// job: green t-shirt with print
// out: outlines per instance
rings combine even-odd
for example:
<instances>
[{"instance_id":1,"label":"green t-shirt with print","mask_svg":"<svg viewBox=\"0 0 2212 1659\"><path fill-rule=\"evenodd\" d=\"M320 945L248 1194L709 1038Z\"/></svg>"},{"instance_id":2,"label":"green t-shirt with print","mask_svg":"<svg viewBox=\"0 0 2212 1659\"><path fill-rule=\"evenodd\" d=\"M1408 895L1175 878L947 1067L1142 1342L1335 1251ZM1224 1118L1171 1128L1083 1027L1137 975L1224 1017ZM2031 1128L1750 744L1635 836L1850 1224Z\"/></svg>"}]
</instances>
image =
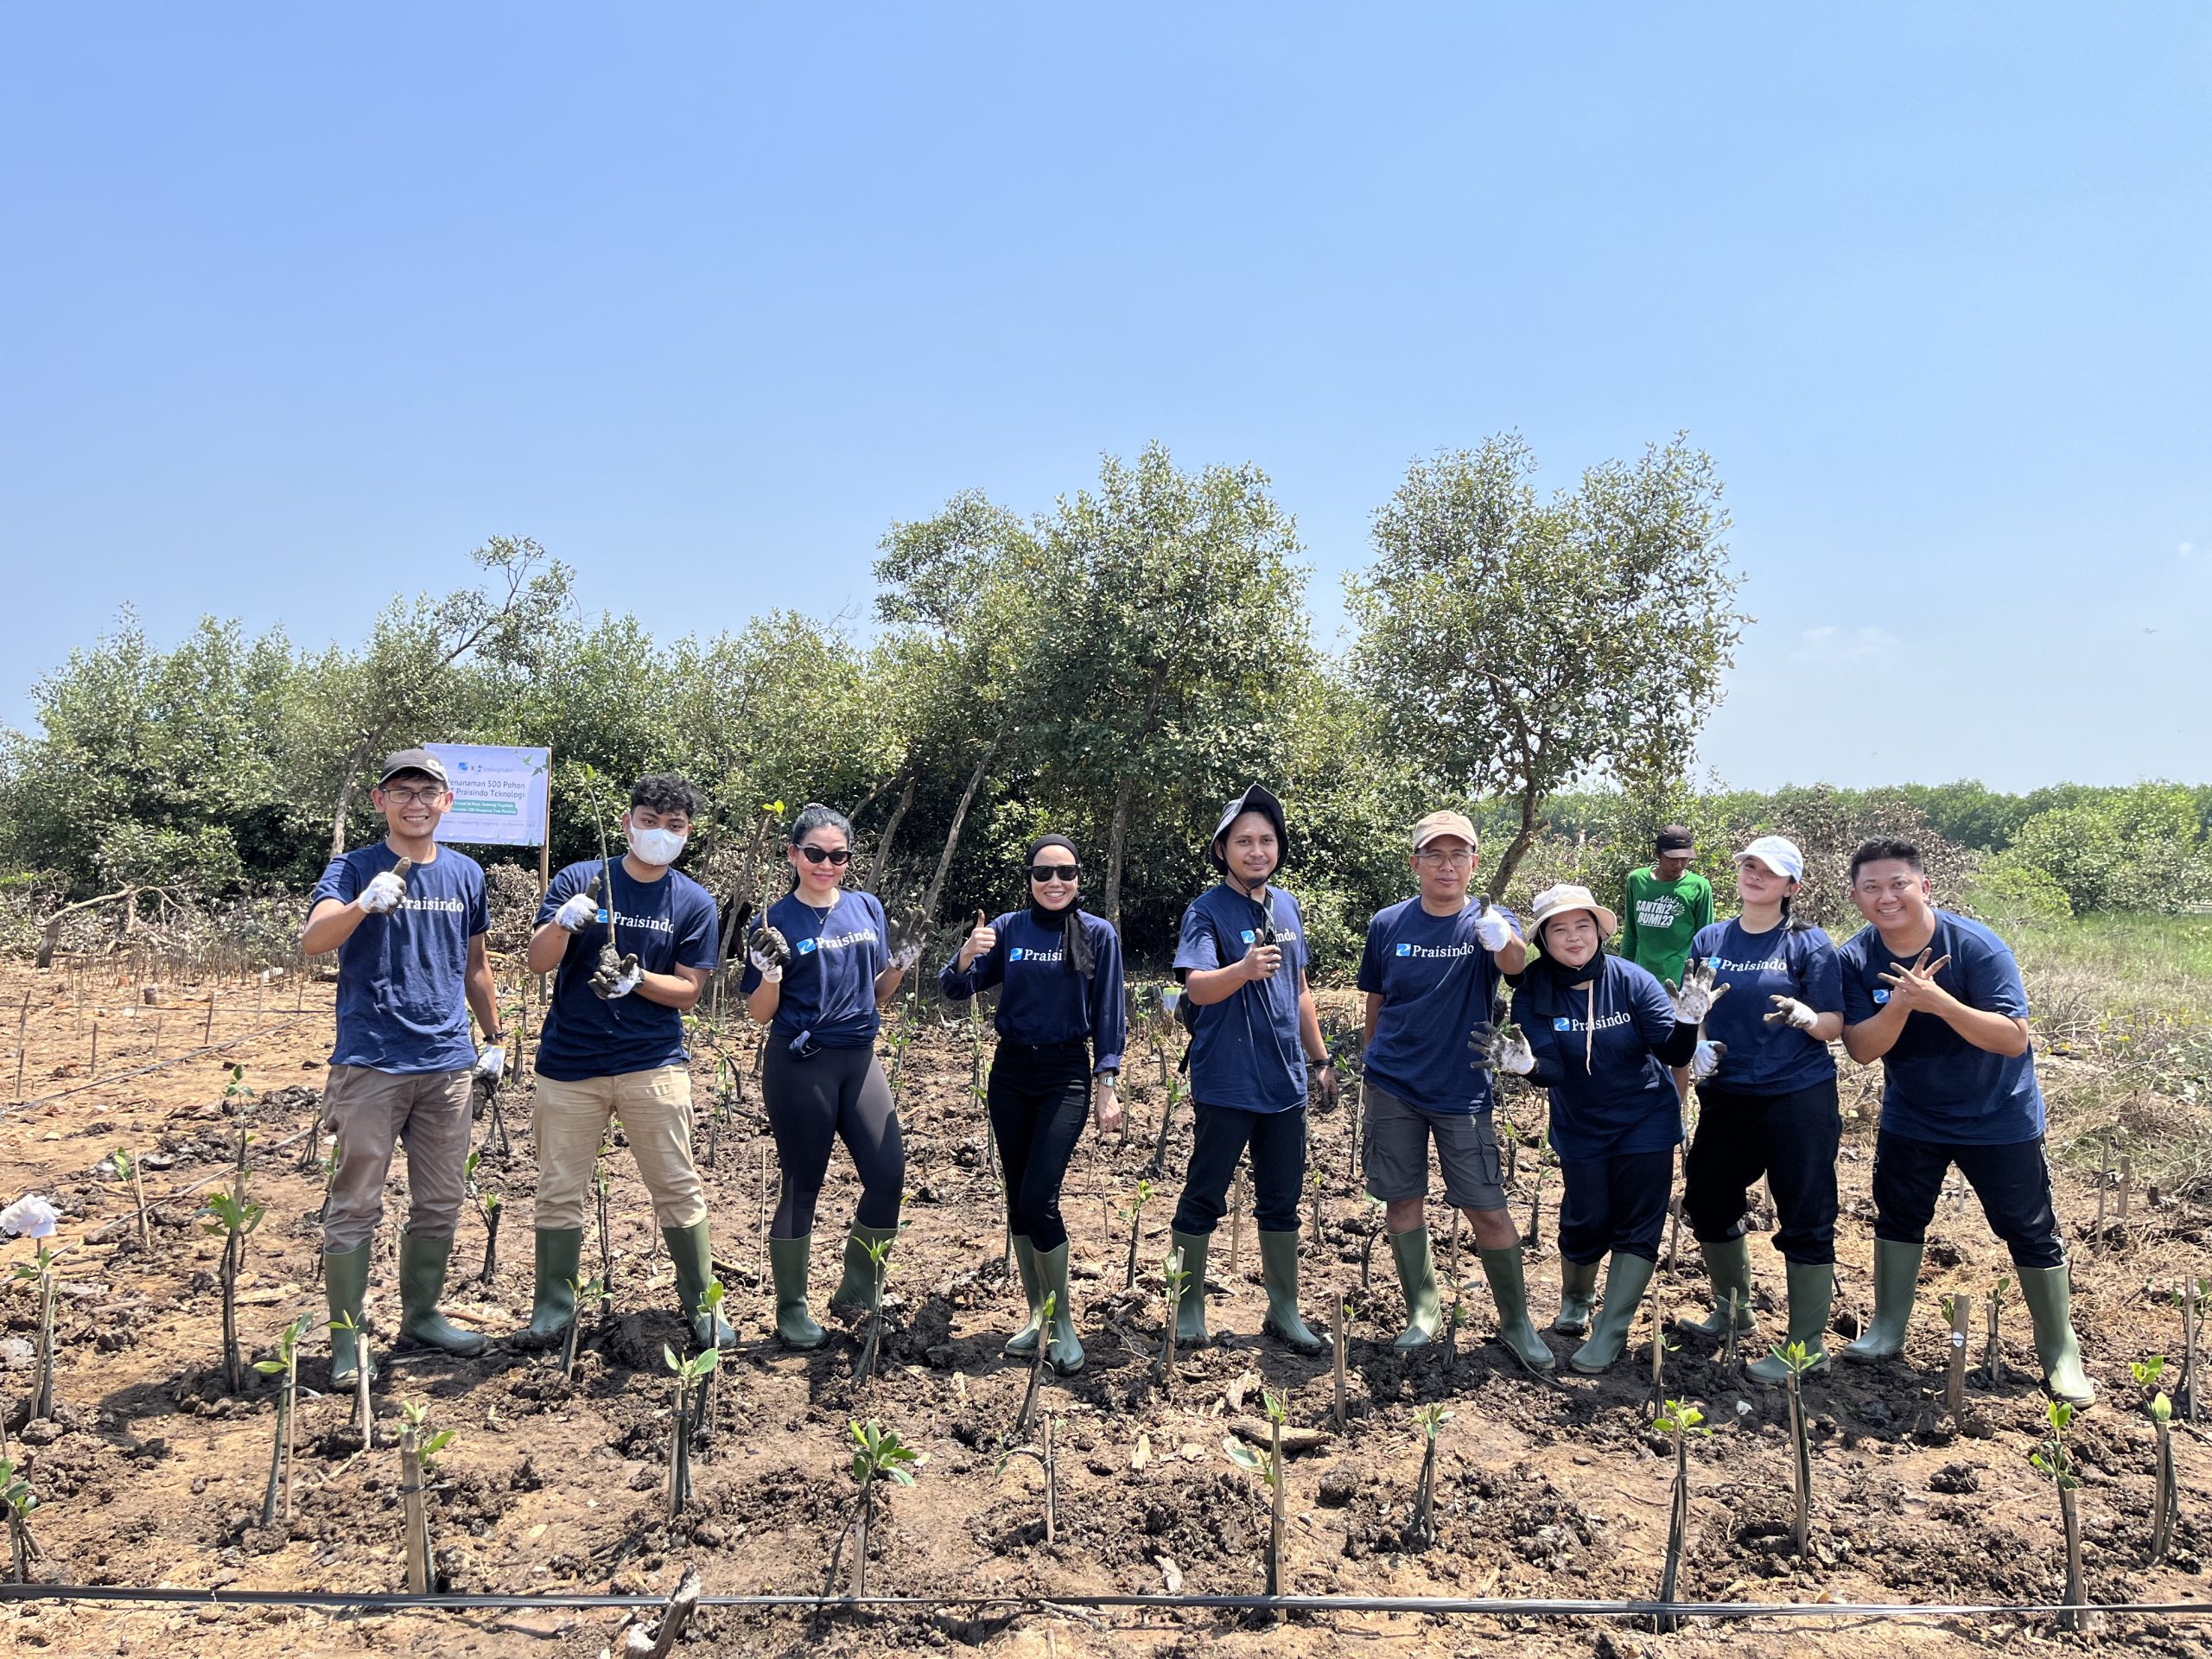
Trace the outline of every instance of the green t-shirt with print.
<instances>
[{"instance_id":1,"label":"green t-shirt with print","mask_svg":"<svg viewBox=\"0 0 2212 1659\"><path fill-rule=\"evenodd\" d=\"M1672 882L1661 880L1650 867L1633 870L1628 876L1618 954L1666 982L1679 982L1694 934L1713 919L1713 891L1706 877L1691 869Z\"/></svg>"}]
</instances>

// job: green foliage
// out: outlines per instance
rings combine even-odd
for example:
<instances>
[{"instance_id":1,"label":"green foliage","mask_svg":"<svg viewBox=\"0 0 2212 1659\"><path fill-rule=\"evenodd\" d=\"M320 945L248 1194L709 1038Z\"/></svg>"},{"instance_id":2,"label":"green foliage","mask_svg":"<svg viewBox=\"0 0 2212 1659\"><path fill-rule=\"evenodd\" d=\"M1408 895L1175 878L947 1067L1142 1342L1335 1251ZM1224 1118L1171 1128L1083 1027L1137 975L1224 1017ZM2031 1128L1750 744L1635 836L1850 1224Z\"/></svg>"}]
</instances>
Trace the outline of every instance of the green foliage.
<instances>
[{"instance_id":1,"label":"green foliage","mask_svg":"<svg viewBox=\"0 0 2212 1659\"><path fill-rule=\"evenodd\" d=\"M428 1431L429 1405L426 1402L401 1402L399 1408L406 1427L417 1436L416 1452L421 1467L426 1477L434 1471L436 1456L454 1441L457 1431L451 1429Z\"/></svg>"},{"instance_id":2,"label":"green foliage","mask_svg":"<svg viewBox=\"0 0 2212 1659\"><path fill-rule=\"evenodd\" d=\"M2046 1414L2050 1432L2049 1437L2038 1443L2038 1449L2031 1454L2031 1465L2063 1491L2076 1489L2082 1484L2066 1438L2075 1408L2066 1402L2054 1400L2047 1403Z\"/></svg>"},{"instance_id":3,"label":"green foliage","mask_svg":"<svg viewBox=\"0 0 2212 1659\"><path fill-rule=\"evenodd\" d=\"M906 1487L914 1484L912 1471L925 1461L925 1456L904 1443L894 1430L885 1430L872 1419L864 1425L855 1420L849 1424L849 1436L855 1448L849 1469L850 1478L865 1488L879 1479L888 1478Z\"/></svg>"},{"instance_id":4,"label":"green foliage","mask_svg":"<svg viewBox=\"0 0 2212 1659\"><path fill-rule=\"evenodd\" d=\"M2012 861L2046 874L2078 912L2117 910L2171 913L2212 897L2212 847L2209 849L2196 792L2174 784L2147 783L2131 789L2098 792L2094 797L2038 813L2023 823L2011 849Z\"/></svg>"}]
</instances>

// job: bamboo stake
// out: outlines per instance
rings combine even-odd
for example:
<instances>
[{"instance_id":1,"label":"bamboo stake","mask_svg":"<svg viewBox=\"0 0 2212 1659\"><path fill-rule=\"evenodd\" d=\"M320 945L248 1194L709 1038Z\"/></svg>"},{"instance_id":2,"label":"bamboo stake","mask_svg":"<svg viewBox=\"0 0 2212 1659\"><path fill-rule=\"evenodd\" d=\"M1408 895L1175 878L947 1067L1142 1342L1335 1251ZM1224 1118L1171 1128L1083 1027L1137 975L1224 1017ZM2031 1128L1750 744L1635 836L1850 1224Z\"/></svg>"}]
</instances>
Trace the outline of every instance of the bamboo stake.
<instances>
[{"instance_id":1,"label":"bamboo stake","mask_svg":"<svg viewBox=\"0 0 2212 1659\"><path fill-rule=\"evenodd\" d=\"M2117 1204L2117 1219L2124 1227L2129 1219L2133 1179L2133 1155L2121 1155L2119 1165L2119 1185Z\"/></svg>"},{"instance_id":2,"label":"bamboo stake","mask_svg":"<svg viewBox=\"0 0 2212 1659\"><path fill-rule=\"evenodd\" d=\"M1237 1273L1240 1251L1242 1214L1246 1195L1245 1189L1246 1177L1244 1170L1240 1166L1232 1192L1230 1217L1230 1247L1228 1261L1228 1270L1231 1282L1235 1281Z\"/></svg>"},{"instance_id":3,"label":"bamboo stake","mask_svg":"<svg viewBox=\"0 0 2212 1659\"><path fill-rule=\"evenodd\" d=\"M1347 1334L1350 1319L1349 1303L1344 1292L1340 1289L1337 1296L1337 1317L1332 1322L1332 1357L1334 1386L1333 1416L1339 1433L1347 1430Z\"/></svg>"},{"instance_id":4,"label":"bamboo stake","mask_svg":"<svg viewBox=\"0 0 2212 1659\"><path fill-rule=\"evenodd\" d=\"M14 1098L20 1103L23 1097L24 1065L27 1056L27 1027L31 999L30 994L26 991L19 1014L17 1041L18 1052Z\"/></svg>"},{"instance_id":5,"label":"bamboo stake","mask_svg":"<svg viewBox=\"0 0 2212 1659\"><path fill-rule=\"evenodd\" d=\"M1971 1311L1968 1297L1961 1294L1950 1298L1950 1349L1946 1395L1947 1405L1955 1422L1962 1415L1965 1402L1968 1338Z\"/></svg>"}]
</instances>

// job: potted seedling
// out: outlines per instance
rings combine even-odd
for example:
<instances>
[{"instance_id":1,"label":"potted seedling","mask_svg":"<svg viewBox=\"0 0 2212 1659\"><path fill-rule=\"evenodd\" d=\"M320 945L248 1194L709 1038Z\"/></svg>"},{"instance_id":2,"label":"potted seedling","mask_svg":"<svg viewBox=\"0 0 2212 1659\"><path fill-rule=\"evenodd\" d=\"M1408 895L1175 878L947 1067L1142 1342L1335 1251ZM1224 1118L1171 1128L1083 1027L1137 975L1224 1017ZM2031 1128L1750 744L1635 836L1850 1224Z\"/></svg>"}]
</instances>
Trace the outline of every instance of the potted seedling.
<instances>
[{"instance_id":1,"label":"potted seedling","mask_svg":"<svg viewBox=\"0 0 2212 1659\"><path fill-rule=\"evenodd\" d=\"M302 1314L279 1333L277 1357L255 1362L255 1369L264 1375L281 1377L270 1473L259 1522L266 1529L277 1519L281 1492L283 1519L289 1522L292 1514L293 1430L297 1392L297 1356L299 1342L314 1324L311 1314Z\"/></svg>"},{"instance_id":2,"label":"potted seedling","mask_svg":"<svg viewBox=\"0 0 2212 1659\"><path fill-rule=\"evenodd\" d=\"M1441 1428L1455 1414L1440 1402L1425 1404L1414 1409L1413 1421L1423 1441L1423 1455L1416 1488L1412 1521L1408 1531L1409 1540L1423 1549L1435 1542L1433 1508L1439 1444Z\"/></svg>"},{"instance_id":3,"label":"potted seedling","mask_svg":"<svg viewBox=\"0 0 2212 1659\"><path fill-rule=\"evenodd\" d=\"M895 1243L895 1236L864 1243L871 1272L871 1290L866 1331L854 1374L856 1382L865 1385L874 1376L880 1352L883 1319L883 1292L888 1272L888 1259ZM1047 1344L1041 1338L1036 1346L1040 1357Z\"/></svg>"},{"instance_id":4,"label":"potted seedling","mask_svg":"<svg viewBox=\"0 0 2212 1659\"><path fill-rule=\"evenodd\" d=\"M265 1205L246 1198L244 1170L235 1173L231 1190L210 1195L203 1209L213 1218L202 1224L203 1232L225 1238L219 1276L222 1299L223 1361L226 1392L236 1393L244 1386L244 1366L238 1333L237 1306L238 1280L244 1263L246 1241L265 1216Z\"/></svg>"},{"instance_id":5,"label":"potted seedling","mask_svg":"<svg viewBox=\"0 0 2212 1659\"><path fill-rule=\"evenodd\" d=\"M1265 1595L1271 1598L1281 1595L1281 1570L1287 1522L1287 1503L1281 1432L1287 1416L1283 1398L1272 1390L1262 1389L1263 1402L1270 1430L1270 1446L1265 1453L1255 1451L1233 1437L1224 1438L1223 1447L1230 1460L1241 1468L1261 1476L1271 1491L1270 1531L1265 1554Z\"/></svg>"},{"instance_id":6,"label":"potted seedling","mask_svg":"<svg viewBox=\"0 0 2212 1659\"><path fill-rule=\"evenodd\" d=\"M10 1547L12 1582L29 1584L30 1563L41 1554L28 1528L28 1516L38 1505L38 1501L13 1459L0 1456L0 1508L4 1508Z\"/></svg>"},{"instance_id":7,"label":"potted seedling","mask_svg":"<svg viewBox=\"0 0 2212 1659\"><path fill-rule=\"evenodd\" d=\"M2131 1364L2133 1376L2143 1395L2145 1412L2153 1424L2155 1437L2155 1492L2152 1508L2152 1534L2150 1560L2152 1566L2163 1563L2170 1550L2179 1510L2177 1483L2171 1436L2172 1408L2169 1396L2158 1387L2167 1363L2164 1356L2156 1356Z\"/></svg>"},{"instance_id":8,"label":"potted seedling","mask_svg":"<svg viewBox=\"0 0 2212 1659\"><path fill-rule=\"evenodd\" d=\"M1802 1378L1817 1364L1816 1357L1808 1352L1802 1342L1790 1342L1786 1348L1778 1344L1771 1348L1772 1356L1788 1369L1786 1385L1789 1428L1793 1447L1792 1484L1795 1506L1793 1532L1795 1550L1802 1557L1808 1552L1811 1508L1812 1465L1808 1422L1802 1391Z\"/></svg>"},{"instance_id":9,"label":"potted seedling","mask_svg":"<svg viewBox=\"0 0 2212 1659\"><path fill-rule=\"evenodd\" d=\"M117 1147L111 1160L118 1178L130 1182L135 1209L135 1235L141 1250L150 1249L150 1232L148 1206L143 1189L142 1171L138 1161L127 1148ZM311 1135L308 1144L312 1147L313 1139Z\"/></svg>"},{"instance_id":10,"label":"potted seedling","mask_svg":"<svg viewBox=\"0 0 2212 1659\"><path fill-rule=\"evenodd\" d=\"M1653 1427L1661 1433L1671 1436L1675 1454L1675 1469L1671 1488L1669 1524L1659 1600L1669 1604L1676 1600L1681 1560L1687 1540L1688 1519L1688 1440L1691 1435L1708 1435L1711 1431L1702 1427L1705 1416L1698 1408L1682 1401L1667 1400ZM1673 1631L1679 1623L1672 1614L1656 1615L1655 1628L1662 1634Z\"/></svg>"},{"instance_id":11,"label":"potted seedling","mask_svg":"<svg viewBox=\"0 0 2212 1659\"><path fill-rule=\"evenodd\" d=\"M2006 1380L1999 1331L2000 1316L2005 1298L2011 1282L2008 1276L1999 1275L1984 1299L1986 1330L1984 1355L1984 1368L1991 1386L2001 1386Z\"/></svg>"},{"instance_id":12,"label":"potted seedling","mask_svg":"<svg viewBox=\"0 0 2212 1659\"><path fill-rule=\"evenodd\" d=\"M1136 1184L1133 1203L1120 1211L1130 1223L1129 1243L1125 1263L1124 1290L1134 1287L1137 1256L1141 1234L1141 1212L1154 1189L1151 1180L1141 1177Z\"/></svg>"},{"instance_id":13,"label":"potted seedling","mask_svg":"<svg viewBox=\"0 0 2212 1659\"><path fill-rule=\"evenodd\" d=\"M2080 1526L2076 1498L2080 1481L2066 1437L2075 1408L2064 1401L2048 1402L2047 1416L2050 1432L2030 1459L2033 1466L2054 1483L2058 1497L2065 1547L2065 1602L2069 1609L2079 1609L2084 1603ZM2077 1631L2084 1627L2084 1616L2077 1611L2061 1615L2060 1628Z\"/></svg>"},{"instance_id":14,"label":"potted seedling","mask_svg":"<svg viewBox=\"0 0 2212 1659\"><path fill-rule=\"evenodd\" d=\"M1045 1484L1043 1513L1045 1541L1049 1544L1057 1541L1057 1463L1055 1444L1055 1421L1048 1413L1042 1421L1041 1446L1024 1445L1009 1447L1001 1456L996 1469L1001 1476L1014 1457L1033 1458L1042 1470Z\"/></svg>"},{"instance_id":15,"label":"potted seedling","mask_svg":"<svg viewBox=\"0 0 2212 1659\"><path fill-rule=\"evenodd\" d=\"M371 1366L365 1363L355 1365L355 1408L362 1448L365 1451L372 1444L372 1416L371 1402ZM350 1311L343 1311L327 1325L331 1331L353 1333L357 1356L365 1357L370 1353L371 1331L365 1311L358 1320Z\"/></svg>"},{"instance_id":16,"label":"potted seedling","mask_svg":"<svg viewBox=\"0 0 2212 1659\"><path fill-rule=\"evenodd\" d=\"M435 1469L435 1457L454 1440L455 1431L447 1428L430 1433L428 1427L429 1407L422 1403L403 1403L400 1442L401 1483L409 1593L423 1595L432 1590L431 1550L427 1504L428 1480Z\"/></svg>"},{"instance_id":17,"label":"potted seedling","mask_svg":"<svg viewBox=\"0 0 2212 1659\"><path fill-rule=\"evenodd\" d=\"M912 1470L925 1461L923 1455L903 1443L895 1431L886 1431L872 1420L865 1425L853 1421L849 1428L855 1450L849 1471L861 1490L855 1509L855 1548L852 1582L854 1597L865 1597L868 1540L874 1490L886 1478L903 1486L913 1485Z\"/></svg>"},{"instance_id":18,"label":"potted seedling","mask_svg":"<svg viewBox=\"0 0 2212 1659\"><path fill-rule=\"evenodd\" d=\"M466 1190L475 1205L486 1231L486 1242L483 1265L479 1276L479 1282L487 1286L493 1283L497 1264L497 1237L502 1211L502 1199L499 1194L484 1191L477 1179L481 1156L480 1151L472 1150L465 1160L464 1171Z\"/></svg>"},{"instance_id":19,"label":"potted seedling","mask_svg":"<svg viewBox=\"0 0 2212 1659\"><path fill-rule=\"evenodd\" d=\"M670 1346L664 1345L664 1362L677 1377L671 1446L668 1498L670 1520L677 1519L691 1496L690 1453L693 1428L692 1390L697 1383L703 1396L705 1380L717 1369L721 1350L711 1345L690 1358L679 1359Z\"/></svg>"}]
</instances>

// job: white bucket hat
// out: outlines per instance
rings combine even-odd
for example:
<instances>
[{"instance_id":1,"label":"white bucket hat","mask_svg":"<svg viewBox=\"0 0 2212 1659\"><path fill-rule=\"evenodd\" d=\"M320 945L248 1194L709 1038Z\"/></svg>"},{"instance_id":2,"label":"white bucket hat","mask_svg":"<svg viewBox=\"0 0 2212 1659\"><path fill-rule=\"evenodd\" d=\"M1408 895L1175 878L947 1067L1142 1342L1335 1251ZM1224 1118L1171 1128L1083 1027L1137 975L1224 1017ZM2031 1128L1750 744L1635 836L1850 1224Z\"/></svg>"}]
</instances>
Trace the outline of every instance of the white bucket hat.
<instances>
[{"instance_id":1,"label":"white bucket hat","mask_svg":"<svg viewBox=\"0 0 2212 1659\"><path fill-rule=\"evenodd\" d=\"M1529 928L1531 934L1539 933L1548 921L1560 915L1579 910L1592 912L1599 925L1602 938L1611 938L1620 928L1616 913L1598 902L1587 887L1560 883L1535 895Z\"/></svg>"}]
</instances>

